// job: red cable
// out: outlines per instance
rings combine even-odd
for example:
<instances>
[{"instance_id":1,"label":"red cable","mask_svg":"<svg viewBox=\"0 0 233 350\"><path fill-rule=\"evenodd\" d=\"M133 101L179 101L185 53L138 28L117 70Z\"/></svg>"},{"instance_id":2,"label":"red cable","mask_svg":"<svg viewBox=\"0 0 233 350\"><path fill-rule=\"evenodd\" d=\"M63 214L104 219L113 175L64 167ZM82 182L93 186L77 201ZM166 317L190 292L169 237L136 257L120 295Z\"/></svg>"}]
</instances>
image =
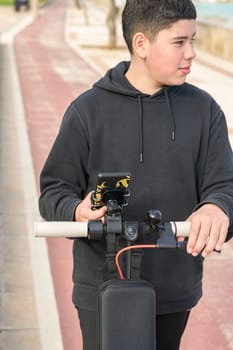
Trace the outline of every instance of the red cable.
<instances>
[{"instance_id":1,"label":"red cable","mask_svg":"<svg viewBox=\"0 0 233 350\"><path fill-rule=\"evenodd\" d=\"M123 276L122 270L119 263L119 258L121 254L127 251L133 249L137 249L154 248L158 247L154 244L145 244L143 245L136 245L128 246L118 251L115 258L115 262L118 272L120 279L125 279L124 274Z\"/></svg>"}]
</instances>

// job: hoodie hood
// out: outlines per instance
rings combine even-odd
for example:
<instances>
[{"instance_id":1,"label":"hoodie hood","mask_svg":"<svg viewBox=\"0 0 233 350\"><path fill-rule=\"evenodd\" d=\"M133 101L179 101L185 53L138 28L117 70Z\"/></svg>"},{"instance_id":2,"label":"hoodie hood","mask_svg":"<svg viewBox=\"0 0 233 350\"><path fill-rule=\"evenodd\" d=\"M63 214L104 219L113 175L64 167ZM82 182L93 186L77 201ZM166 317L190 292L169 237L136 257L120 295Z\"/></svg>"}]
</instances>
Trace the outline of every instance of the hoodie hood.
<instances>
[{"instance_id":1,"label":"hoodie hood","mask_svg":"<svg viewBox=\"0 0 233 350\"><path fill-rule=\"evenodd\" d=\"M130 63L128 60L121 62L115 67L107 71L106 75L94 84L94 87L99 88L115 93L137 98L138 102L138 119L139 131L140 153L139 157L142 164L144 156L143 144L144 146L143 137L143 121L144 117L143 112L143 102L147 99L151 99L164 100L167 107L168 117L170 119L171 129L171 140L175 142L175 120L171 104L169 95L173 93L177 88L177 86L171 87L164 87L159 91L152 95L147 94L143 93L135 88L128 80L125 75L129 67Z\"/></svg>"}]
</instances>

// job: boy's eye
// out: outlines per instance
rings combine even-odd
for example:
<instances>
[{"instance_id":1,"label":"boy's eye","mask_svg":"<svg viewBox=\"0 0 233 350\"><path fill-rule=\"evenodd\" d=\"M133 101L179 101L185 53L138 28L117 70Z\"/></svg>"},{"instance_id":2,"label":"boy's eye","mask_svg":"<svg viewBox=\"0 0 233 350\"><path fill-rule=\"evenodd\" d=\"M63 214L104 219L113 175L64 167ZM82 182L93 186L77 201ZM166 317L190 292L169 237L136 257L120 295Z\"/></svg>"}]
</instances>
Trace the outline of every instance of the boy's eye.
<instances>
[{"instance_id":1,"label":"boy's eye","mask_svg":"<svg viewBox=\"0 0 233 350\"><path fill-rule=\"evenodd\" d=\"M184 44L188 41L184 40L178 40L174 42L175 45L180 47L181 46L186 45ZM192 46L195 40L195 38L193 38L189 41Z\"/></svg>"},{"instance_id":2,"label":"boy's eye","mask_svg":"<svg viewBox=\"0 0 233 350\"><path fill-rule=\"evenodd\" d=\"M178 46L182 46L184 43L184 41L182 40L180 40L173 43Z\"/></svg>"}]
</instances>

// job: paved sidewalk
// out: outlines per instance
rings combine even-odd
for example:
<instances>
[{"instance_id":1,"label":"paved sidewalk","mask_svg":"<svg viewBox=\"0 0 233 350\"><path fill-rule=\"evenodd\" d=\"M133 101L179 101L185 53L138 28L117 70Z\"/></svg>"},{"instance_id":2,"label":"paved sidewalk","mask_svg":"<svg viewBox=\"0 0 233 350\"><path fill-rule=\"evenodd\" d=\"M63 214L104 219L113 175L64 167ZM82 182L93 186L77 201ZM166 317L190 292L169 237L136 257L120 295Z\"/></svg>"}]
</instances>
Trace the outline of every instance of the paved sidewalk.
<instances>
[{"instance_id":1,"label":"paved sidewalk","mask_svg":"<svg viewBox=\"0 0 233 350\"><path fill-rule=\"evenodd\" d=\"M10 31L20 24L20 23L24 21L25 18L30 16L29 12L27 11L22 10L19 12L15 12L13 6L0 6L0 35L2 34Z\"/></svg>"},{"instance_id":2,"label":"paved sidewalk","mask_svg":"<svg viewBox=\"0 0 233 350\"><path fill-rule=\"evenodd\" d=\"M21 93L12 41L16 33L21 30L31 22L31 14L25 12L15 13L11 7L0 7L0 75L1 79L0 92L0 221L0 350L46 350L50 349L62 350L63 348L59 322L49 264L46 241L36 240L32 234L34 221L40 217L37 208L37 192L35 186L35 179L28 139L27 128L25 121L25 113Z\"/></svg>"},{"instance_id":3,"label":"paved sidewalk","mask_svg":"<svg viewBox=\"0 0 233 350\"><path fill-rule=\"evenodd\" d=\"M90 87L101 74L120 60L129 58L127 52L124 48L120 33L117 38L120 48L116 50L98 49L98 45L107 35L103 14L92 7L89 12L90 25L86 27L83 12L75 8L71 0L56 0L44 9L39 18L16 36L14 40L14 46L20 85L24 106L24 127L22 127L23 115L18 123L17 139L19 143L21 131L28 140L31 154L26 157L29 161L24 169L23 180L16 183L6 172L4 183L7 190L12 185L11 206L7 212L16 212L12 208L16 200L21 203L19 195L22 191L22 199L29 196L24 210L19 206L17 212L23 226L29 220L28 227L19 226L19 220L15 222L12 246L18 237L17 229L31 237L32 230L31 223L37 217L36 202L39 174L56 134L64 112L70 102L83 91ZM19 261L29 267L29 271L24 277L22 273L17 281L21 284L20 288L12 284L12 290L16 298L11 298L9 304L5 304L6 285L0 284L1 301L0 312L4 301L5 309L9 313L8 307L12 306L12 318L7 329L1 318L0 344L4 344L3 350L40 350L81 350L81 337L75 310L71 302L72 243L66 239L31 240L24 236L15 247L26 247L22 255L15 253L12 257L15 268L11 271L8 264L0 265L0 270L8 281L16 278L18 271ZM182 343L181 350L233 350L233 317L232 313L233 299L232 264L233 242L227 243L221 255L213 254L206 262L204 297L198 307L194 310ZM210 91L221 104L226 113L231 136L233 128L233 118L231 98L233 83L233 65L200 52L199 59L194 65L190 81ZM14 143L15 120L6 118L4 126L12 135L1 134L1 153L7 142L9 150ZM5 238L4 233L10 223L8 218L2 231L0 222L0 244ZM13 164L25 154L25 147L24 152L14 153ZM29 308L20 297L27 289L25 300L31 303ZM4 217L9 218L4 211L3 204L0 199L0 211L4 213ZM15 168L8 168L12 175L20 172ZM49 269L53 275L43 279ZM23 314L24 318L26 327L18 316ZM0 198L6 198L6 194L2 189ZM13 101L12 93L8 98L8 104ZM40 261L40 265L35 265L34 257ZM46 336L51 339L51 344L46 343ZM18 89L9 87L8 93ZM1 100L5 95L5 91L1 91ZM9 35L4 35L5 41L9 39ZM46 263L49 256L50 268ZM23 342L20 333L25 335ZM44 299L38 299L41 293ZM4 155L6 160L10 155ZM17 317L18 323L13 323ZM7 116L13 114L9 111ZM0 178L2 185L4 179ZM57 328L61 329L61 335ZM15 303L11 305L13 299Z\"/></svg>"}]
</instances>

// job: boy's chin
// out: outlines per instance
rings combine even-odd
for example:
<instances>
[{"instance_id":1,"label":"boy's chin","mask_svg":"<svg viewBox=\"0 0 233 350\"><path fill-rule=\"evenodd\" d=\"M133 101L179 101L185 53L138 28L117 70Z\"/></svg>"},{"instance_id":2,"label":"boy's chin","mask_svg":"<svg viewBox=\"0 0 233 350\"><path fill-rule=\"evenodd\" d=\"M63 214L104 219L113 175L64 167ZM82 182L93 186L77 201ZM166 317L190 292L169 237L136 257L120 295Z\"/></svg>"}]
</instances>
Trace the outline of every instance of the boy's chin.
<instances>
[{"instance_id":1,"label":"boy's chin","mask_svg":"<svg viewBox=\"0 0 233 350\"><path fill-rule=\"evenodd\" d=\"M186 82L186 77L182 77L184 78L174 79L174 80L171 85L173 86L177 86L182 85Z\"/></svg>"},{"instance_id":2,"label":"boy's chin","mask_svg":"<svg viewBox=\"0 0 233 350\"><path fill-rule=\"evenodd\" d=\"M166 86L179 86L183 85L186 81L186 79L182 80L181 82L181 80L170 82L167 84L164 85Z\"/></svg>"}]
</instances>

